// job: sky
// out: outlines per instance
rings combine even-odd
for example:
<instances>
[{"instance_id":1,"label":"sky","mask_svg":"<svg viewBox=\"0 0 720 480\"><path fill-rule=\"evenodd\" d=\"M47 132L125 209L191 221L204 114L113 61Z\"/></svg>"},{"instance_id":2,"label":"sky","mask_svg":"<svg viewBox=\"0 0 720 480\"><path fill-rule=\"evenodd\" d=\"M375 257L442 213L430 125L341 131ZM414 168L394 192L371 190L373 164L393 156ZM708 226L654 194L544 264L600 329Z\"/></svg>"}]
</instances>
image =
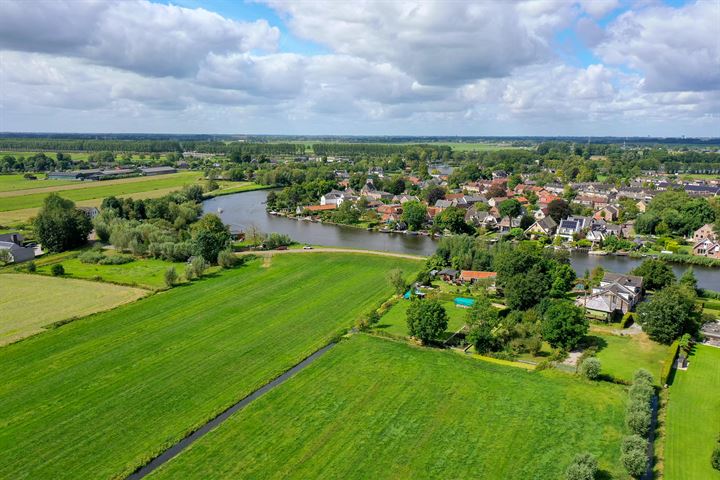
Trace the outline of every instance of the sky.
<instances>
[{"instance_id":1,"label":"sky","mask_svg":"<svg viewBox=\"0 0 720 480\"><path fill-rule=\"evenodd\" d=\"M720 0L493 0L473 1L211 0L148 1L144 0L1 0L0 5L0 131L27 132L208 133L226 134L515 136L522 135L585 136L720 136Z\"/></svg>"}]
</instances>

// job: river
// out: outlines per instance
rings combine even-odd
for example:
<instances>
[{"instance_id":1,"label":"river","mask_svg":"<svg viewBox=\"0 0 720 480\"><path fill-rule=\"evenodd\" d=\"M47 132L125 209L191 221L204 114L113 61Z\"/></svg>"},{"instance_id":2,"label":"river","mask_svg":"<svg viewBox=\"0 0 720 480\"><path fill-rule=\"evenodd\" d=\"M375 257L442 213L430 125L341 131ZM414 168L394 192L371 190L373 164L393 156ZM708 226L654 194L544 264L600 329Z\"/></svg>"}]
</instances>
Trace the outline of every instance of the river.
<instances>
[{"instance_id":1,"label":"river","mask_svg":"<svg viewBox=\"0 0 720 480\"><path fill-rule=\"evenodd\" d=\"M241 230L246 230L252 226L264 233L276 232L286 234L298 242L318 245L376 250L429 256L435 252L436 241L426 236L417 236L402 234L372 232L356 228L303 221L270 215L266 213L264 203L268 190L260 190L216 197L205 201L202 206L205 212L218 213L218 209L222 209L221 217L224 223ZM591 270L599 265L609 271L620 273L627 273L641 263L642 260L610 255L604 256L592 256L574 251L571 255L571 264L578 275L583 275L586 270ZM699 287L720 292L720 269L697 266L693 266ZM670 264L678 279L688 266L677 264Z\"/></svg>"}]
</instances>

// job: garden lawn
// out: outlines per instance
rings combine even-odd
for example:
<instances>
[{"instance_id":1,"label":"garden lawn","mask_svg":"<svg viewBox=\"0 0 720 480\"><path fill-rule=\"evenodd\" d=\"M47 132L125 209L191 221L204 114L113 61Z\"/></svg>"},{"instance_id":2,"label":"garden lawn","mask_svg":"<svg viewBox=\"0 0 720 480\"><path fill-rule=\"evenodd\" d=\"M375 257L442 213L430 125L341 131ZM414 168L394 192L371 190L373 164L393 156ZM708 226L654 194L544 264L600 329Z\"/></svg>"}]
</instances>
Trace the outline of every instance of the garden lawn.
<instances>
[{"instance_id":1,"label":"garden lawn","mask_svg":"<svg viewBox=\"0 0 720 480\"><path fill-rule=\"evenodd\" d=\"M41 193L25 192L17 195L0 198L0 211L7 211L40 207L45 197L52 191L57 191L64 198L76 201L99 199L115 195L127 195L171 188L179 188L185 185L195 183L201 175L199 172L184 172L175 174L147 177L134 177L122 179L94 182L76 182L72 185L61 186ZM77 188L66 189L73 186Z\"/></svg>"},{"instance_id":2,"label":"garden lawn","mask_svg":"<svg viewBox=\"0 0 720 480\"><path fill-rule=\"evenodd\" d=\"M649 339L646 334L642 333L634 335L621 336L590 331L590 336L601 344L596 356L600 360L602 367L602 373L610 375L621 380L632 381L634 372L640 368L648 370L653 376L656 382L659 382L660 375L665 357L668 350L668 346L657 343Z\"/></svg>"},{"instance_id":3,"label":"garden lawn","mask_svg":"<svg viewBox=\"0 0 720 480\"><path fill-rule=\"evenodd\" d=\"M689 368L685 371L677 370L674 374L674 379L670 387L666 422L665 457L665 480L720 480L720 472L712 468L710 463L711 453L720 433L720 349L698 344L693 355L689 356Z\"/></svg>"},{"instance_id":4,"label":"garden lawn","mask_svg":"<svg viewBox=\"0 0 720 480\"><path fill-rule=\"evenodd\" d=\"M404 337L409 335L407 325L407 311L410 305L410 300L400 299L386 314L382 316L375 328L382 331L398 336ZM448 326L444 337L448 337L464 326L468 309L456 307L453 302L442 302L448 315Z\"/></svg>"},{"instance_id":5,"label":"garden lawn","mask_svg":"<svg viewBox=\"0 0 720 480\"><path fill-rule=\"evenodd\" d=\"M82 319L0 350L0 478L27 479L122 478L215 415L308 356L389 296L392 290L385 278L386 272L395 267L410 272L420 268L420 262L384 256L315 253L306 255L279 255L268 265L258 260L241 267L154 295L113 311Z\"/></svg>"},{"instance_id":6,"label":"garden lawn","mask_svg":"<svg viewBox=\"0 0 720 480\"><path fill-rule=\"evenodd\" d=\"M176 479L294 478L391 479L431 478L446 479L561 479L575 453L589 451L598 457L606 478L627 478L620 472L619 453L626 396L622 387L611 383L593 383L550 371L534 373L462 357L452 352L419 348L400 342L359 334L339 344L300 373L246 407L150 476L153 480Z\"/></svg>"},{"instance_id":7,"label":"garden lawn","mask_svg":"<svg viewBox=\"0 0 720 480\"><path fill-rule=\"evenodd\" d=\"M124 303L130 302L147 295L147 291L122 286L68 279L24 274L1 274L0 279L0 347L7 344L43 331L46 326L75 317L80 317L115 307Z\"/></svg>"},{"instance_id":8,"label":"garden lawn","mask_svg":"<svg viewBox=\"0 0 720 480\"><path fill-rule=\"evenodd\" d=\"M186 262L171 262L150 258L136 259L132 262L120 265L83 264L78 258L72 258L58 263L62 264L67 276L73 278L89 279L142 287L152 289L160 289L165 288L164 277L165 271L170 267L174 267L179 277L184 275ZM37 272L50 275L51 263L38 267Z\"/></svg>"}]
</instances>

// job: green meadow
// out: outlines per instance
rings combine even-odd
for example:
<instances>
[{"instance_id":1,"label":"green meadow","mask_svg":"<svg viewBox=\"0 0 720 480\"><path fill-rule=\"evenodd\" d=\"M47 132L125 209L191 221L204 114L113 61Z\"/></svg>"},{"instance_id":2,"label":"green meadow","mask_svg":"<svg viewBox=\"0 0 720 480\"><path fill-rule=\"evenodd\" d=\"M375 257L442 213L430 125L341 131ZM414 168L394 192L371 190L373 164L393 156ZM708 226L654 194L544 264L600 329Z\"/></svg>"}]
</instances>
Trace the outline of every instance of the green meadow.
<instances>
[{"instance_id":1,"label":"green meadow","mask_svg":"<svg viewBox=\"0 0 720 480\"><path fill-rule=\"evenodd\" d=\"M37 268L37 272L49 275L53 263L62 263L66 277L100 281L140 287L156 290L165 288L164 275L166 270L171 267L175 268L178 275L182 277L186 267L186 262L170 262L158 259L148 258L137 258L133 261L125 264L117 265L85 264L76 257L61 261L43 264ZM218 268L212 267L210 273Z\"/></svg>"},{"instance_id":2,"label":"green meadow","mask_svg":"<svg viewBox=\"0 0 720 480\"><path fill-rule=\"evenodd\" d=\"M712 468L710 462L711 454L720 434L720 349L698 344L693 355L689 357L689 367L686 371L676 370L669 391L665 433L665 448L664 479L669 480L720 480L720 472Z\"/></svg>"},{"instance_id":3,"label":"green meadow","mask_svg":"<svg viewBox=\"0 0 720 480\"><path fill-rule=\"evenodd\" d=\"M551 371L536 373L466 358L451 352L419 348L400 342L360 334L340 343L297 375L249 405L151 475L152 479L289 479L328 478L361 479L469 478L494 480L561 479L575 453L589 451L598 457L602 478L626 479L618 462L626 395L623 387L605 382L594 383Z\"/></svg>"},{"instance_id":4,"label":"green meadow","mask_svg":"<svg viewBox=\"0 0 720 480\"><path fill-rule=\"evenodd\" d=\"M407 321L407 311L410 305L410 300L400 299L386 314L382 316L375 328L397 336L408 336ZM468 310L464 308L456 307L453 302L442 302L443 305L448 315L448 326L445 335L449 336L456 332L465 325L466 317Z\"/></svg>"},{"instance_id":5,"label":"green meadow","mask_svg":"<svg viewBox=\"0 0 720 480\"><path fill-rule=\"evenodd\" d=\"M113 308L124 303L130 302L149 294L144 290L115 285L61 278L22 274L1 274L0 279L0 346L43 331L51 324Z\"/></svg>"},{"instance_id":6,"label":"green meadow","mask_svg":"<svg viewBox=\"0 0 720 480\"><path fill-rule=\"evenodd\" d=\"M644 333L622 336L600 333L591 331L590 336L601 345L596 356L600 361L602 366L602 372L618 379L631 382L635 371L641 368L645 369L651 373L658 383L668 347L652 341Z\"/></svg>"},{"instance_id":7,"label":"green meadow","mask_svg":"<svg viewBox=\"0 0 720 480\"><path fill-rule=\"evenodd\" d=\"M419 262L396 258L356 254L315 253L304 255L279 255L266 262L258 260L152 296L111 311L87 317L0 349L0 369L3 373L0 395L0 478L26 479L122 478L232 404L264 384L330 341L340 331L344 331L359 317L388 297L392 290L384 276L389 269L400 268L410 273L420 266Z\"/></svg>"},{"instance_id":8,"label":"green meadow","mask_svg":"<svg viewBox=\"0 0 720 480\"><path fill-rule=\"evenodd\" d=\"M123 179L95 182L77 182L73 184L76 188L69 189L67 185L59 185L57 189L53 188L37 193L27 193L20 191L17 195L0 197L0 211L7 211L40 207L45 196L52 191L56 191L63 197L75 201L99 199L115 195L126 195L180 187L196 182L201 175L197 172L185 172L153 177L134 177Z\"/></svg>"}]
</instances>

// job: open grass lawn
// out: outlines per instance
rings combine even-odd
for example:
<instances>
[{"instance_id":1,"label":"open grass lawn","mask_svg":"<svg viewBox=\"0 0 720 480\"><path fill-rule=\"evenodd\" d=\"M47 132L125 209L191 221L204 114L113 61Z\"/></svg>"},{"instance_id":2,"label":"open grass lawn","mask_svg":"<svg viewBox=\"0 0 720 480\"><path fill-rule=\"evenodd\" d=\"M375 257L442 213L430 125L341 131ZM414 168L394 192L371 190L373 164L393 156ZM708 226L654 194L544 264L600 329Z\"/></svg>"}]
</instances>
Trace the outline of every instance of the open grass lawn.
<instances>
[{"instance_id":1,"label":"open grass lawn","mask_svg":"<svg viewBox=\"0 0 720 480\"><path fill-rule=\"evenodd\" d=\"M258 260L186 286L177 287L112 311L76 321L55 330L0 349L0 478L25 479L50 478L121 478L206 421L327 343L339 330L350 326L357 318L389 296L392 290L384 275L394 267L410 272L422 265L416 261L372 255L315 253L304 255L277 255L269 263Z\"/></svg>"},{"instance_id":2,"label":"open grass lawn","mask_svg":"<svg viewBox=\"0 0 720 480\"><path fill-rule=\"evenodd\" d=\"M720 472L711 468L710 460L711 453L720 432L720 349L698 344L693 355L689 357L690 364L687 371L675 371L673 383L670 387L666 423L665 456L665 480L720 480Z\"/></svg>"},{"instance_id":3,"label":"open grass lawn","mask_svg":"<svg viewBox=\"0 0 720 480\"><path fill-rule=\"evenodd\" d=\"M184 172L174 174L150 177L134 177L123 179L95 182L74 182L75 189L65 189L70 186L60 186L56 188L65 190L58 192L63 197L75 201L99 199L114 195L125 195L184 186L195 182L202 175L198 172ZM50 192L32 193L24 193L19 195L0 198L0 211L6 211L40 207L44 198Z\"/></svg>"},{"instance_id":4,"label":"open grass lawn","mask_svg":"<svg viewBox=\"0 0 720 480\"><path fill-rule=\"evenodd\" d=\"M386 314L382 316L378 324L375 328L397 336L405 336L409 335L407 327L407 311L410 305L410 300L400 299ZM448 314L448 327L446 332L446 336L450 336L465 324L466 316L468 311L467 309L454 306L453 302L442 302Z\"/></svg>"},{"instance_id":5,"label":"open grass lawn","mask_svg":"<svg viewBox=\"0 0 720 480\"><path fill-rule=\"evenodd\" d=\"M60 278L21 274L1 274L0 279L0 347L9 343L43 331L45 326L74 317L79 317L106 310L137 299L148 294L144 290L115 285Z\"/></svg>"},{"instance_id":6,"label":"open grass lawn","mask_svg":"<svg viewBox=\"0 0 720 480\"><path fill-rule=\"evenodd\" d=\"M618 463L625 397L624 388L608 383L592 383L554 372L533 373L466 358L451 352L417 348L400 342L363 335L356 335L335 347L292 379L255 401L150 476L157 479L290 478L387 479L422 478L453 479L562 479L568 464L577 452L589 451L598 456L605 478L625 478Z\"/></svg>"},{"instance_id":7,"label":"open grass lawn","mask_svg":"<svg viewBox=\"0 0 720 480\"><path fill-rule=\"evenodd\" d=\"M127 264L117 265L84 264L77 258L72 258L60 262L63 266L68 277L103 281L153 289L160 289L165 287L164 278L165 271L171 266L175 267L177 274L182 277L184 273L186 264L182 262L169 262L158 259L137 259ZM44 274L50 274L51 265L50 263L38 267L37 272Z\"/></svg>"},{"instance_id":8,"label":"open grass lawn","mask_svg":"<svg viewBox=\"0 0 720 480\"><path fill-rule=\"evenodd\" d=\"M643 333L635 335L621 336L590 331L590 335L599 346L597 357L601 363L603 373L625 381L632 381L634 372L641 367L647 370L654 376L655 382L659 382L661 371L666 354L668 350L668 346L656 343L651 340Z\"/></svg>"}]
</instances>

